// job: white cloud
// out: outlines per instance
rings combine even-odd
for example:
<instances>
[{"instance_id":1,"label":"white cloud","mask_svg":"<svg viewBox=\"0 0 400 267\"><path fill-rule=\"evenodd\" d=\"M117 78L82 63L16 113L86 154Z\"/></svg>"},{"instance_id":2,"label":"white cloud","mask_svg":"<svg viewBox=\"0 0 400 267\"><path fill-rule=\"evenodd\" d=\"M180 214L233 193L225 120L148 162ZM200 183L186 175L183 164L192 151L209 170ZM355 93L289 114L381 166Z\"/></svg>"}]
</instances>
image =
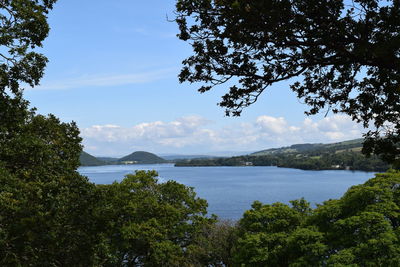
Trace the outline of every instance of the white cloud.
<instances>
[{"instance_id":1,"label":"white cloud","mask_svg":"<svg viewBox=\"0 0 400 267\"><path fill-rule=\"evenodd\" d=\"M288 126L286 120L282 117L277 118L269 116L264 115L257 118L256 122L262 129L272 133L273 134L281 134L287 131L289 127Z\"/></svg>"},{"instance_id":2,"label":"white cloud","mask_svg":"<svg viewBox=\"0 0 400 267\"><path fill-rule=\"evenodd\" d=\"M363 131L362 126L353 122L348 116L342 115L335 115L330 117L326 117L319 121L314 122L309 118L305 119L301 128L304 134L309 134L317 138L319 134L322 140L333 141L355 138L360 137Z\"/></svg>"},{"instance_id":3,"label":"white cloud","mask_svg":"<svg viewBox=\"0 0 400 267\"><path fill-rule=\"evenodd\" d=\"M95 125L81 130L86 150L97 155L123 155L138 150L145 150L160 153L202 153L216 151L253 151L298 143L332 142L346 140L361 137L363 130L361 126L351 121L349 117L342 115L336 115L315 121L308 117L299 125L290 125L285 118L264 115L257 118L252 122L237 123L221 128L210 127L211 121L199 116L187 116L168 122L159 121L145 122L129 127L121 127L117 125Z\"/></svg>"},{"instance_id":4,"label":"white cloud","mask_svg":"<svg viewBox=\"0 0 400 267\"><path fill-rule=\"evenodd\" d=\"M30 90L58 90L78 88L87 87L96 87L117 86L133 84L147 83L163 79L172 75L177 72L177 68L166 68L153 71L132 73L128 74L115 74L93 75L87 75L64 80L52 81L48 81L39 86L34 88L30 88Z\"/></svg>"}]
</instances>

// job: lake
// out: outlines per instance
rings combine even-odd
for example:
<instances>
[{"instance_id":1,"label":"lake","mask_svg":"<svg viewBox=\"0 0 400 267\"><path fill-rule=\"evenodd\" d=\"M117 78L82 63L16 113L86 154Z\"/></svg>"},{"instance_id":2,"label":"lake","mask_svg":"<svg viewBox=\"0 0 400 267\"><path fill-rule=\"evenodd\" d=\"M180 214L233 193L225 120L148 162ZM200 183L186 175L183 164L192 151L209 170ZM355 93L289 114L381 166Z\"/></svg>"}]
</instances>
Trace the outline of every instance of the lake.
<instances>
[{"instance_id":1,"label":"lake","mask_svg":"<svg viewBox=\"0 0 400 267\"><path fill-rule=\"evenodd\" d=\"M176 167L172 164L157 164L153 165L113 165L89 167L81 167L77 170L91 181L98 184L106 184L122 180L124 176L137 170L156 170L159 174L159 181L164 182L168 180L173 180L194 188L198 196L207 200L209 204L208 210L210 214L215 214L224 219L238 219L242 216L244 211L249 209L253 201L258 200L264 203L271 203L278 202L289 203L289 201L303 197L313 205L334 198L339 198L350 186L362 183L373 177L374 173L354 171L337 170L315 171L262 166L258 167Z\"/></svg>"}]
</instances>

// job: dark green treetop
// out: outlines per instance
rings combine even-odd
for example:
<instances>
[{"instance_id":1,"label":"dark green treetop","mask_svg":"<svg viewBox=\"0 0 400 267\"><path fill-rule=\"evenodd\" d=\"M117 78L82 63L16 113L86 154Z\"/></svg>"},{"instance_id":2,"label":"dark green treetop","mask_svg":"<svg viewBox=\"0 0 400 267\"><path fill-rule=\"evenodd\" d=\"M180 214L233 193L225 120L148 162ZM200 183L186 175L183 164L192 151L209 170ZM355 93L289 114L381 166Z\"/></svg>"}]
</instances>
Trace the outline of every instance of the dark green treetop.
<instances>
[{"instance_id":1,"label":"dark green treetop","mask_svg":"<svg viewBox=\"0 0 400 267\"><path fill-rule=\"evenodd\" d=\"M174 181L168 181L164 183L159 183L157 178L158 174L154 171L136 171L134 174L127 175L120 183L116 182L110 185L103 185L99 187L102 194L101 211L109 247L109 257L104 266L190 266L188 257L189 247L193 250L194 238L208 225L214 221L205 217L207 205L206 201L197 197L192 188L185 186Z\"/></svg>"},{"instance_id":2,"label":"dark green treetop","mask_svg":"<svg viewBox=\"0 0 400 267\"><path fill-rule=\"evenodd\" d=\"M399 198L400 172L391 171L381 174L377 174L375 178L369 180L364 184L351 187L341 198L327 201L313 209L309 208L309 203L302 199L291 202L291 206L280 203L275 203L271 205L255 202L250 210L246 211L238 226L238 237L235 247L235 255L234 259L237 266L396 266L400 265L399 232L400 205Z\"/></svg>"}]
</instances>

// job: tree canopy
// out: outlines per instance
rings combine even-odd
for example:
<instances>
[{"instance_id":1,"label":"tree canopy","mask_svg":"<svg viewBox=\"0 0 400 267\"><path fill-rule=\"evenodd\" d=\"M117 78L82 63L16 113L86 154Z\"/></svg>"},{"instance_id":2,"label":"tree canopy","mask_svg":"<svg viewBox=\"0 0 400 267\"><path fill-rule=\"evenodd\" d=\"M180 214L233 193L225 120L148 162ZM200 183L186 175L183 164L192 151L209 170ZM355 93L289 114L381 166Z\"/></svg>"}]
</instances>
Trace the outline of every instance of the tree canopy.
<instances>
[{"instance_id":1,"label":"tree canopy","mask_svg":"<svg viewBox=\"0 0 400 267\"><path fill-rule=\"evenodd\" d=\"M105 261L107 266L189 266L190 259L187 254L196 247L194 240L201 231L215 220L205 218L207 203L204 199L197 198L193 189L173 181L159 183L157 178L158 174L154 171L136 171L135 175L127 175L123 181L109 185L103 185L99 187L102 197L102 201L99 205L102 216L100 217L103 221L105 235L109 248L108 252L109 258Z\"/></svg>"},{"instance_id":2,"label":"tree canopy","mask_svg":"<svg viewBox=\"0 0 400 267\"><path fill-rule=\"evenodd\" d=\"M246 211L238 226L238 238L236 243L235 262L238 266L385 266L396 266L400 265L399 234L399 172L389 172L384 174L379 174L374 178L361 185L351 187L340 199L329 200L313 209L309 208L309 203L302 199L291 202L291 206L280 203L275 203L271 205L263 205L256 201L250 210Z\"/></svg>"},{"instance_id":3,"label":"tree canopy","mask_svg":"<svg viewBox=\"0 0 400 267\"><path fill-rule=\"evenodd\" d=\"M227 115L239 116L244 108L256 102L259 96L271 85L286 80L291 82L291 88L310 108L307 114L315 114L321 111L334 113L341 112L348 114L353 120L363 123L364 127L374 126L376 130L368 131L364 152L384 154L384 159L390 162L399 162L400 103L400 2L396 0L388 1L366 0L344 1L316 1L294 0L273 1L257 0L178 0L176 6L176 21L180 28L179 39L190 42L194 54L183 61L183 67L179 76L181 82L201 82L205 84L199 88L199 92L205 92L218 85L229 84L229 90L218 104L225 108Z\"/></svg>"}]
</instances>

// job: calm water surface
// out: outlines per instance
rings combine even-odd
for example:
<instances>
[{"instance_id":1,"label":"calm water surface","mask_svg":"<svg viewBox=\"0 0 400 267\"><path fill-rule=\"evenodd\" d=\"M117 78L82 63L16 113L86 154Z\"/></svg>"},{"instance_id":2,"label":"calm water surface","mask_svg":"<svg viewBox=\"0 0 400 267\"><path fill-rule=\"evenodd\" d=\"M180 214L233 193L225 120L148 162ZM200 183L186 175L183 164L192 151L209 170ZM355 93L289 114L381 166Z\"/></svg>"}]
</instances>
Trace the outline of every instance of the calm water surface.
<instances>
[{"instance_id":1,"label":"calm water surface","mask_svg":"<svg viewBox=\"0 0 400 267\"><path fill-rule=\"evenodd\" d=\"M253 201L258 200L264 203L285 202L303 197L314 205L328 199L340 197L350 186L362 183L373 177L374 173L345 171L340 170L314 171L307 171L295 169L269 167L175 167L171 164L157 164L155 165L115 165L88 167L82 167L77 170L82 174L86 176L93 182L99 184L106 184L122 180L124 176L137 170L158 170L160 181L174 180L185 185L194 187L198 196L207 200L209 204L208 212L215 214L224 219L239 219L245 210L249 209Z\"/></svg>"}]
</instances>

